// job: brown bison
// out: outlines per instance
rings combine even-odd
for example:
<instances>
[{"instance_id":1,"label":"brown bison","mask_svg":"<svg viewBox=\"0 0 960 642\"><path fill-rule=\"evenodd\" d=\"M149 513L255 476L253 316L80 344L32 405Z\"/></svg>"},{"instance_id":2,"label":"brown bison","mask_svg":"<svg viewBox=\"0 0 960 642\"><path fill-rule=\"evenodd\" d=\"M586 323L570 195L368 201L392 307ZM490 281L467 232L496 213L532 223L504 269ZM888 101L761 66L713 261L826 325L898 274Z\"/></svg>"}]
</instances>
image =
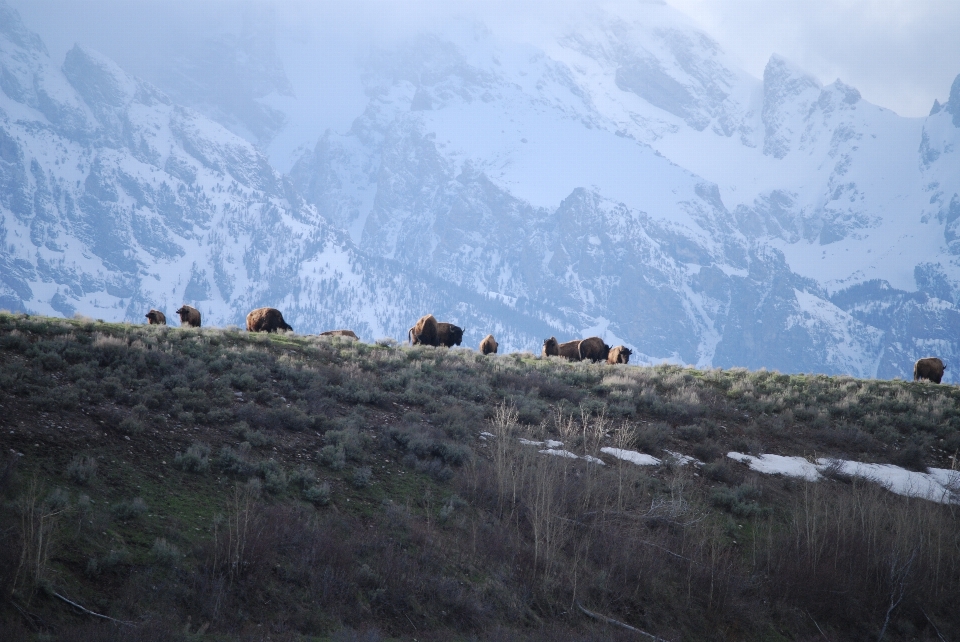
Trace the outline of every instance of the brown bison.
<instances>
[{"instance_id":1,"label":"brown bison","mask_svg":"<svg viewBox=\"0 0 960 642\"><path fill-rule=\"evenodd\" d=\"M334 330L322 332L321 331L320 336L340 336L352 338L359 341L359 337L351 330L343 329L338 330Z\"/></svg>"},{"instance_id":2,"label":"brown bison","mask_svg":"<svg viewBox=\"0 0 960 642\"><path fill-rule=\"evenodd\" d=\"M542 352L543 357L552 356L560 356L570 360L579 361L580 357L579 347L580 341L576 340L559 344L554 336L550 338L544 341Z\"/></svg>"},{"instance_id":3,"label":"brown bison","mask_svg":"<svg viewBox=\"0 0 960 642\"><path fill-rule=\"evenodd\" d=\"M291 331L294 329L285 322L281 312L274 308L264 307L253 310L246 316L246 327L249 332L275 332L279 330Z\"/></svg>"},{"instance_id":4,"label":"brown bison","mask_svg":"<svg viewBox=\"0 0 960 642\"><path fill-rule=\"evenodd\" d=\"M610 351L610 346L606 345L600 337L591 337L581 340L578 345L579 354L580 360L589 360L595 362L606 361Z\"/></svg>"},{"instance_id":5,"label":"brown bison","mask_svg":"<svg viewBox=\"0 0 960 642\"><path fill-rule=\"evenodd\" d=\"M153 309L151 309L145 316L148 320L148 324L153 325L166 325L166 318L163 312Z\"/></svg>"},{"instance_id":6,"label":"brown bison","mask_svg":"<svg viewBox=\"0 0 960 642\"><path fill-rule=\"evenodd\" d=\"M482 341L479 348L482 355L495 354L498 352L498 344L492 334L488 334Z\"/></svg>"},{"instance_id":7,"label":"brown bison","mask_svg":"<svg viewBox=\"0 0 960 642\"><path fill-rule=\"evenodd\" d=\"M444 322L438 322L437 327L439 345L446 347L450 347L461 344L463 335L463 329L453 324Z\"/></svg>"},{"instance_id":8,"label":"brown bison","mask_svg":"<svg viewBox=\"0 0 960 642\"><path fill-rule=\"evenodd\" d=\"M917 360L914 367L914 380L917 381L924 379L931 381L938 384L940 383L946 368L941 359L934 357L929 357Z\"/></svg>"},{"instance_id":9,"label":"brown bison","mask_svg":"<svg viewBox=\"0 0 960 642\"><path fill-rule=\"evenodd\" d=\"M176 311L180 318L182 326L197 327L201 327L201 315L199 311L191 306L184 305Z\"/></svg>"},{"instance_id":10,"label":"brown bison","mask_svg":"<svg viewBox=\"0 0 960 642\"><path fill-rule=\"evenodd\" d=\"M414 327L410 328L408 335L409 340L412 345L424 345L439 346L438 323L433 315L426 315L418 320Z\"/></svg>"},{"instance_id":11,"label":"brown bison","mask_svg":"<svg viewBox=\"0 0 960 642\"><path fill-rule=\"evenodd\" d=\"M610 349L607 360L608 364L614 365L617 364L628 364L632 351L624 346L620 345Z\"/></svg>"}]
</instances>

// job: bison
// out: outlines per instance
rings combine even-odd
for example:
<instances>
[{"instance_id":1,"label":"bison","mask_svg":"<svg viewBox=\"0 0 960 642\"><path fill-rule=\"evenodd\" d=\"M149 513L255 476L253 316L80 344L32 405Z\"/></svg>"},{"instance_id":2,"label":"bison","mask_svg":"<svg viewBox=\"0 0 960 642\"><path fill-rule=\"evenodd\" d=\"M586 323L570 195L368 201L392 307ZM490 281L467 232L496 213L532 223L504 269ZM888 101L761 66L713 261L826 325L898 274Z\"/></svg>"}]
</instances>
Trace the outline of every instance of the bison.
<instances>
[{"instance_id":1,"label":"bison","mask_svg":"<svg viewBox=\"0 0 960 642\"><path fill-rule=\"evenodd\" d=\"M274 332L281 330L291 331L294 329L285 322L281 312L274 308L264 307L253 310L246 316L246 327L249 332Z\"/></svg>"},{"instance_id":2,"label":"bison","mask_svg":"<svg viewBox=\"0 0 960 642\"><path fill-rule=\"evenodd\" d=\"M614 365L619 363L628 364L632 351L624 346L620 345L610 349L607 360L608 364Z\"/></svg>"},{"instance_id":3,"label":"bison","mask_svg":"<svg viewBox=\"0 0 960 642\"><path fill-rule=\"evenodd\" d=\"M334 330L322 332L321 331L320 336L339 336L348 337L359 341L359 337L351 330L345 329L340 329L338 330Z\"/></svg>"},{"instance_id":4,"label":"bison","mask_svg":"<svg viewBox=\"0 0 960 642\"><path fill-rule=\"evenodd\" d=\"M917 381L924 379L931 381L938 384L940 383L946 367L940 358L932 357L928 357L917 360L914 367L914 380Z\"/></svg>"},{"instance_id":5,"label":"bison","mask_svg":"<svg viewBox=\"0 0 960 642\"><path fill-rule=\"evenodd\" d=\"M449 347L461 344L463 335L463 329L453 324L444 322L438 322L437 327L438 341L440 346Z\"/></svg>"},{"instance_id":6,"label":"bison","mask_svg":"<svg viewBox=\"0 0 960 642\"><path fill-rule=\"evenodd\" d=\"M576 340L559 344L554 336L550 338L544 341L542 352L543 357L552 356L560 356L570 360L579 361L580 359L579 345L580 341Z\"/></svg>"},{"instance_id":7,"label":"bison","mask_svg":"<svg viewBox=\"0 0 960 642\"><path fill-rule=\"evenodd\" d=\"M184 305L175 312L180 316L181 324L183 326L196 327L201 327L201 313L196 309L187 305Z\"/></svg>"},{"instance_id":8,"label":"bison","mask_svg":"<svg viewBox=\"0 0 960 642\"><path fill-rule=\"evenodd\" d=\"M148 320L148 324L153 325L166 325L166 318L163 312L153 309L151 309L145 316Z\"/></svg>"},{"instance_id":9,"label":"bison","mask_svg":"<svg viewBox=\"0 0 960 642\"><path fill-rule=\"evenodd\" d=\"M492 334L488 334L482 341L479 348L481 353L484 355L493 354L497 354L498 350L498 344Z\"/></svg>"},{"instance_id":10,"label":"bison","mask_svg":"<svg viewBox=\"0 0 960 642\"><path fill-rule=\"evenodd\" d=\"M579 342L578 347L580 360L589 360L595 362L606 361L610 351L610 346L606 345L600 337L590 337Z\"/></svg>"},{"instance_id":11,"label":"bison","mask_svg":"<svg viewBox=\"0 0 960 642\"><path fill-rule=\"evenodd\" d=\"M418 320L414 327L410 328L408 332L408 337L412 345L424 345L439 346L438 323L433 315L426 315Z\"/></svg>"}]
</instances>

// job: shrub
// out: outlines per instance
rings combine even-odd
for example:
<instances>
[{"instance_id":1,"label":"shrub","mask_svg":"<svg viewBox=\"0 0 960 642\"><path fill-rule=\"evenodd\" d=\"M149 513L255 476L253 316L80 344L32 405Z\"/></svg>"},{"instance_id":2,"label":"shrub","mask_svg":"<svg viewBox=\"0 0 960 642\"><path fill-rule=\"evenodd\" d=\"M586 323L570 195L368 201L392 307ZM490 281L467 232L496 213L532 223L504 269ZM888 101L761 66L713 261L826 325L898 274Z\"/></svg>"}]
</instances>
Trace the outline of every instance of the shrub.
<instances>
[{"instance_id":1,"label":"shrub","mask_svg":"<svg viewBox=\"0 0 960 642\"><path fill-rule=\"evenodd\" d=\"M67 478L79 485L85 485L91 482L95 478L97 470L97 462L93 457L80 455L76 455L67 466L66 473Z\"/></svg>"},{"instance_id":2,"label":"shrub","mask_svg":"<svg viewBox=\"0 0 960 642\"><path fill-rule=\"evenodd\" d=\"M328 482L321 482L323 483L311 485L303 490L303 495L306 500L318 506L325 506L330 503L331 495L331 489Z\"/></svg>"},{"instance_id":3,"label":"shrub","mask_svg":"<svg viewBox=\"0 0 960 642\"><path fill-rule=\"evenodd\" d=\"M693 455L699 460L706 463L710 463L723 456L723 452L715 442L711 441L707 441L702 443L696 444L693 448Z\"/></svg>"},{"instance_id":4,"label":"shrub","mask_svg":"<svg viewBox=\"0 0 960 642\"><path fill-rule=\"evenodd\" d=\"M45 499L43 503L46 510L53 512L60 511L66 508L69 504L69 496L62 488L55 488Z\"/></svg>"},{"instance_id":5,"label":"shrub","mask_svg":"<svg viewBox=\"0 0 960 642\"><path fill-rule=\"evenodd\" d=\"M448 466L442 463L442 461L435 459L425 461L417 459L411 455L406 456L411 457L413 461L409 461L404 457L404 462L408 464L412 463L418 472L425 473L437 481L442 483L447 481L453 477L453 470Z\"/></svg>"},{"instance_id":6,"label":"shrub","mask_svg":"<svg viewBox=\"0 0 960 642\"><path fill-rule=\"evenodd\" d=\"M705 464L702 468L702 472L703 476L712 481L723 483L731 483L735 478L734 470L725 459L711 463Z\"/></svg>"},{"instance_id":7,"label":"shrub","mask_svg":"<svg viewBox=\"0 0 960 642\"><path fill-rule=\"evenodd\" d=\"M923 447L919 444L915 443L909 443L893 456L893 463L909 470L920 472L926 472L927 468L925 455Z\"/></svg>"},{"instance_id":8,"label":"shrub","mask_svg":"<svg viewBox=\"0 0 960 642\"><path fill-rule=\"evenodd\" d=\"M669 436L670 429L667 424L658 422L658 423L649 424L637 430L635 440L636 445L643 451L652 454L658 454Z\"/></svg>"},{"instance_id":9,"label":"shrub","mask_svg":"<svg viewBox=\"0 0 960 642\"><path fill-rule=\"evenodd\" d=\"M756 487L748 485L742 485L734 489L723 487L711 489L710 500L713 505L723 509L739 517L748 518L765 514L770 511L761 507L757 500L761 493Z\"/></svg>"},{"instance_id":10,"label":"shrub","mask_svg":"<svg viewBox=\"0 0 960 642\"><path fill-rule=\"evenodd\" d=\"M95 557L89 558L86 565L85 571L88 576L95 577L100 575L101 573L113 571L119 566L130 564L132 555L124 547L116 549L112 549L105 555L99 558Z\"/></svg>"},{"instance_id":11,"label":"shrub","mask_svg":"<svg viewBox=\"0 0 960 642\"><path fill-rule=\"evenodd\" d=\"M707 431L700 426L694 425L685 425L677 428L677 434L681 439L695 443L703 442L707 435Z\"/></svg>"},{"instance_id":12,"label":"shrub","mask_svg":"<svg viewBox=\"0 0 960 642\"><path fill-rule=\"evenodd\" d=\"M315 484L316 480L316 473L312 467L301 464L298 468L289 475L289 482L294 485L302 489L305 489Z\"/></svg>"},{"instance_id":13,"label":"shrub","mask_svg":"<svg viewBox=\"0 0 960 642\"><path fill-rule=\"evenodd\" d=\"M210 467L209 456L211 451L210 446L204 443L196 442L189 447L185 453L177 453L174 459L174 466L186 472L201 473L206 472Z\"/></svg>"},{"instance_id":14,"label":"shrub","mask_svg":"<svg viewBox=\"0 0 960 642\"><path fill-rule=\"evenodd\" d=\"M260 461L257 467L258 474L262 477L264 487L270 494L279 494L285 490L288 482L287 475L278 462L271 460Z\"/></svg>"},{"instance_id":15,"label":"shrub","mask_svg":"<svg viewBox=\"0 0 960 642\"><path fill-rule=\"evenodd\" d=\"M126 417L119 423L119 429L124 433L130 435L136 435L141 433L144 429L143 422L134 417Z\"/></svg>"},{"instance_id":16,"label":"shrub","mask_svg":"<svg viewBox=\"0 0 960 642\"><path fill-rule=\"evenodd\" d=\"M253 465L248 462L246 458L246 453L242 447L245 443L249 451L249 442L243 442L239 453L229 446L222 447L218 456L218 465L225 473L240 476L250 476L255 470Z\"/></svg>"},{"instance_id":17,"label":"shrub","mask_svg":"<svg viewBox=\"0 0 960 642\"><path fill-rule=\"evenodd\" d=\"M128 521L141 517L147 510L147 505L141 497L137 497L131 500L119 502L113 505L112 510L114 516L122 521Z\"/></svg>"},{"instance_id":18,"label":"shrub","mask_svg":"<svg viewBox=\"0 0 960 642\"><path fill-rule=\"evenodd\" d=\"M355 488L360 489L366 488L372 482L372 471L369 466L355 468L351 479L351 483Z\"/></svg>"},{"instance_id":19,"label":"shrub","mask_svg":"<svg viewBox=\"0 0 960 642\"><path fill-rule=\"evenodd\" d=\"M360 433L354 428L349 428L342 430L329 430L324 436L324 440L329 444L342 449L346 458L353 461L363 461L370 444L371 440L368 436Z\"/></svg>"},{"instance_id":20,"label":"shrub","mask_svg":"<svg viewBox=\"0 0 960 642\"><path fill-rule=\"evenodd\" d=\"M334 445L327 445L319 452L318 457L321 463L331 469L336 471L344 469L346 459L344 449L342 445L332 446Z\"/></svg>"},{"instance_id":21,"label":"shrub","mask_svg":"<svg viewBox=\"0 0 960 642\"><path fill-rule=\"evenodd\" d=\"M150 552L157 562L166 566L175 566L182 556L178 547L173 544L168 542L165 538L156 538Z\"/></svg>"}]
</instances>

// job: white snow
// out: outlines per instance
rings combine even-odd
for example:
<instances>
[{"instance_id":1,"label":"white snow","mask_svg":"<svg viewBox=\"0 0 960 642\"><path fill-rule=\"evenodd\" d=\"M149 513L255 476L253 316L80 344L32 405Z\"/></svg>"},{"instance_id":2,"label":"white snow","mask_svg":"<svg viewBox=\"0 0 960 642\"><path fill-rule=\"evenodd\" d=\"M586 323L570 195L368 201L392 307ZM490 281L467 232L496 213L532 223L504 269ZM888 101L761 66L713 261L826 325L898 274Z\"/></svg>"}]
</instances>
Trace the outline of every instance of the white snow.
<instances>
[{"instance_id":1,"label":"white snow","mask_svg":"<svg viewBox=\"0 0 960 642\"><path fill-rule=\"evenodd\" d=\"M537 451L542 454L546 454L556 456L573 459L579 459L579 456L571 452L565 450L559 449L550 448Z\"/></svg>"},{"instance_id":2,"label":"white snow","mask_svg":"<svg viewBox=\"0 0 960 642\"><path fill-rule=\"evenodd\" d=\"M668 455L673 458L676 463L682 466L689 465L702 466L703 462L691 456L668 450L664 450Z\"/></svg>"},{"instance_id":3,"label":"white snow","mask_svg":"<svg viewBox=\"0 0 960 642\"><path fill-rule=\"evenodd\" d=\"M635 451L611 447L603 447L600 451L616 458L633 463L640 466L653 466L658 465L662 462L653 456Z\"/></svg>"},{"instance_id":4,"label":"white snow","mask_svg":"<svg viewBox=\"0 0 960 642\"><path fill-rule=\"evenodd\" d=\"M940 503L960 503L960 471L932 468L926 473L911 471L892 464L876 464L826 458L818 458L815 463L803 457L766 454L754 456L737 452L728 452L727 457L748 465L750 469L765 474L777 474L805 479L812 482L824 479L822 474L828 467L834 467L839 473L868 480L881 485L893 493L909 497L920 498Z\"/></svg>"},{"instance_id":5,"label":"white snow","mask_svg":"<svg viewBox=\"0 0 960 642\"><path fill-rule=\"evenodd\" d=\"M960 472L943 469L932 469L926 473L907 470L901 467L889 464L873 464L841 460L836 462L838 472L872 481L883 486L893 493L909 497L916 497L940 503L960 503ZM817 463L824 468L836 461L821 457Z\"/></svg>"},{"instance_id":6,"label":"white snow","mask_svg":"<svg viewBox=\"0 0 960 642\"><path fill-rule=\"evenodd\" d=\"M727 457L748 464L751 469L766 474L779 474L792 477L797 477L816 482L821 476L816 465L802 457L792 456L784 456L769 454L754 456L737 452L728 452Z\"/></svg>"}]
</instances>

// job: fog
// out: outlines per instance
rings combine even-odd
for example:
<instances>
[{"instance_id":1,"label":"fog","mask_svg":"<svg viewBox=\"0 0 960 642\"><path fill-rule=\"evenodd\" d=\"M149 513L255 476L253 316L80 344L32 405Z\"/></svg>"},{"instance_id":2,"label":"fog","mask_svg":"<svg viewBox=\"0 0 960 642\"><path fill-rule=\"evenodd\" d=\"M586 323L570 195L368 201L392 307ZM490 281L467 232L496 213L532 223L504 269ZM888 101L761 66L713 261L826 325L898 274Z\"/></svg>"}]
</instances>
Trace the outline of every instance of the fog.
<instances>
[{"instance_id":1,"label":"fog","mask_svg":"<svg viewBox=\"0 0 960 642\"><path fill-rule=\"evenodd\" d=\"M152 82L186 104L209 103L236 132L270 147L271 158L281 172L289 167L303 145L312 144L327 128L344 132L367 103L361 80L361 61L375 46L387 49L393 41L424 31L476 30L516 41L537 43L579 23L579 17L599 6L626 18L642 20L653 1L592 2L582 1L461 1L265 2L210 0L199 2L174 2L115 0L11 0L29 27L38 32L57 61L76 43L101 51L131 72ZM926 116L935 97L943 102L960 67L960 3L945 1L910 2L903 0L668 0L717 41L751 74L759 78L770 55L778 52L828 84L838 77L859 89L867 100L908 116ZM285 114L282 127L269 109Z\"/></svg>"}]
</instances>

